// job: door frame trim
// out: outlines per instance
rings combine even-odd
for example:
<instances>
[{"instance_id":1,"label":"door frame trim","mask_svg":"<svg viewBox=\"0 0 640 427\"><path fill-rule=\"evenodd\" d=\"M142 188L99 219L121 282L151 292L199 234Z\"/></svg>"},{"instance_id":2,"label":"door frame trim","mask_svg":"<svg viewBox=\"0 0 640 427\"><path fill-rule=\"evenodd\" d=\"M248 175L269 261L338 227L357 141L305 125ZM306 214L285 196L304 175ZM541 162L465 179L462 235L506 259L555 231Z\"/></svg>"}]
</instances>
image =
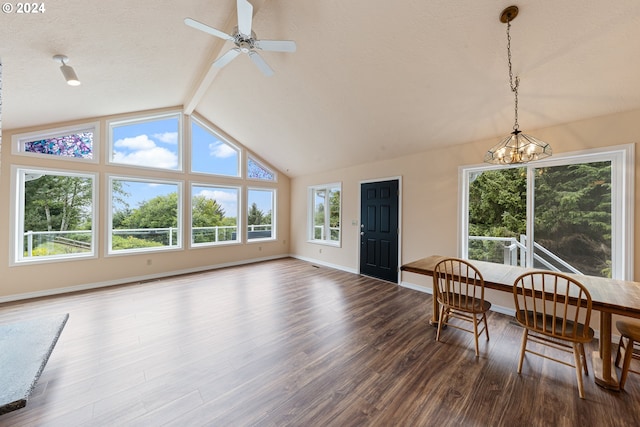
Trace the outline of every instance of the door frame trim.
<instances>
[{"instance_id":1,"label":"door frame trim","mask_svg":"<svg viewBox=\"0 0 640 427\"><path fill-rule=\"evenodd\" d=\"M398 262L397 264L398 268L397 285L400 285L400 269L402 257L402 237L403 233L402 222L402 209L403 205L402 201L403 189L402 175L398 176L395 176L362 180L358 181L358 230L357 261L358 259L357 268L358 274L361 274L360 265L361 248L360 239L360 224L362 224L362 214L361 210L362 198L362 184L391 181L396 180L398 181L398 240L397 244Z\"/></svg>"}]
</instances>

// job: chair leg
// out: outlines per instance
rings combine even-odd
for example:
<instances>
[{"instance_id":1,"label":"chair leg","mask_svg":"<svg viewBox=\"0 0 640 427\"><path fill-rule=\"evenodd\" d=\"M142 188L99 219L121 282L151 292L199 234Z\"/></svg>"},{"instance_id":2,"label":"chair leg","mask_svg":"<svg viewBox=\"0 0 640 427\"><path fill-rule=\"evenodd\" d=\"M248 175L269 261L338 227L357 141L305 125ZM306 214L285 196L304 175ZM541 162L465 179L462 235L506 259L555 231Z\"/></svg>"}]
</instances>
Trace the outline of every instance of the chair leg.
<instances>
[{"instance_id":1,"label":"chair leg","mask_svg":"<svg viewBox=\"0 0 640 427\"><path fill-rule=\"evenodd\" d=\"M587 361L583 343L580 343L579 345L582 359L581 359L584 372L584 373L587 377L589 375Z\"/></svg>"},{"instance_id":2,"label":"chair leg","mask_svg":"<svg viewBox=\"0 0 640 427\"><path fill-rule=\"evenodd\" d=\"M526 348L528 336L528 330L525 328L523 331L522 339L521 348L518 366L517 372L520 374L522 370L522 367Z\"/></svg>"},{"instance_id":3,"label":"chair leg","mask_svg":"<svg viewBox=\"0 0 640 427\"><path fill-rule=\"evenodd\" d=\"M585 398L584 394L583 385L581 359L580 343L573 343L573 349L575 364L576 377L577 377L579 395L581 399Z\"/></svg>"},{"instance_id":4,"label":"chair leg","mask_svg":"<svg viewBox=\"0 0 640 427\"><path fill-rule=\"evenodd\" d=\"M633 347L634 343L632 339L628 337L626 346L624 347L625 351L622 369L621 376L619 384L620 384L620 390L624 390L624 386L629 372L631 360L633 355Z\"/></svg>"},{"instance_id":5,"label":"chair leg","mask_svg":"<svg viewBox=\"0 0 640 427\"><path fill-rule=\"evenodd\" d=\"M621 360L621 349L625 348L624 347L624 338L621 334L615 361L615 365L616 367L620 367L619 364Z\"/></svg>"},{"instance_id":6,"label":"chair leg","mask_svg":"<svg viewBox=\"0 0 640 427\"><path fill-rule=\"evenodd\" d=\"M439 315L437 331L436 337L436 341L440 342L440 335L442 327L445 322L445 309L444 305L441 305L440 310L440 315Z\"/></svg>"},{"instance_id":7,"label":"chair leg","mask_svg":"<svg viewBox=\"0 0 640 427\"><path fill-rule=\"evenodd\" d=\"M473 312L473 327L474 331L475 351L475 356L479 358L479 352L478 331L478 323L477 314Z\"/></svg>"},{"instance_id":8,"label":"chair leg","mask_svg":"<svg viewBox=\"0 0 640 427\"><path fill-rule=\"evenodd\" d=\"M488 329L486 313L483 313L483 316L485 331L487 341L489 340L489 336Z\"/></svg>"}]
</instances>

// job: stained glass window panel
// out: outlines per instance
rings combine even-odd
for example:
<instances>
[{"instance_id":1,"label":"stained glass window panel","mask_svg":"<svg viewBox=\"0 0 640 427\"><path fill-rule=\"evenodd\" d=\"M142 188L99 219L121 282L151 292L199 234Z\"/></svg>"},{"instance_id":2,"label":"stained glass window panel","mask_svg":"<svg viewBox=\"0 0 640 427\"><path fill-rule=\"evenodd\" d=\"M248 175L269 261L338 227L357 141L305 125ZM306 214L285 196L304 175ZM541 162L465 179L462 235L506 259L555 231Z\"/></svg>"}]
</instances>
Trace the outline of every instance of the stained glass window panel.
<instances>
[{"instance_id":1,"label":"stained glass window panel","mask_svg":"<svg viewBox=\"0 0 640 427\"><path fill-rule=\"evenodd\" d=\"M24 152L34 153L58 156L91 159L93 158L93 147L94 133L90 131L81 132L24 142Z\"/></svg>"},{"instance_id":2,"label":"stained glass window panel","mask_svg":"<svg viewBox=\"0 0 640 427\"><path fill-rule=\"evenodd\" d=\"M276 177L275 173L264 166L255 160L249 157L247 163L247 174L248 178L253 179L268 181L275 181Z\"/></svg>"}]
</instances>

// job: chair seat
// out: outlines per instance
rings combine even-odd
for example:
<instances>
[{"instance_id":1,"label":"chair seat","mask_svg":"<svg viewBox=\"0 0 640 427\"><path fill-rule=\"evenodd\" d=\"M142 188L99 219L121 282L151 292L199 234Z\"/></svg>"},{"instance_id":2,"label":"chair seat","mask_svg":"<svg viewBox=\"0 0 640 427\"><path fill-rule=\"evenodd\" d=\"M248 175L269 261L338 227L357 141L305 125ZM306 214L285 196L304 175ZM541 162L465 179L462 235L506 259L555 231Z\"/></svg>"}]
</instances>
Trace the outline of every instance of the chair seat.
<instances>
[{"instance_id":1,"label":"chair seat","mask_svg":"<svg viewBox=\"0 0 640 427\"><path fill-rule=\"evenodd\" d=\"M448 293L447 299L451 308L465 311L471 313L483 313L487 311L491 308L491 303L488 301L483 301L479 299L475 299L464 296L457 294L452 293Z\"/></svg>"},{"instance_id":2,"label":"chair seat","mask_svg":"<svg viewBox=\"0 0 640 427\"><path fill-rule=\"evenodd\" d=\"M640 342L640 324L628 322L623 320L618 320L616 323L616 327L620 333L622 335L628 338L631 338L635 342Z\"/></svg>"},{"instance_id":3,"label":"chair seat","mask_svg":"<svg viewBox=\"0 0 640 427\"><path fill-rule=\"evenodd\" d=\"M546 317L545 332L542 331L543 319L545 316L541 313L535 313L532 311L519 310L516 314L516 318L522 326L537 324L539 330L535 331L554 337L563 336L573 337L574 333L574 328L577 328L576 339L577 342L590 342L593 338L595 334L594 330L590 326L585 336L585 325L581 323L575 324L573 321L567 320L565 332L563 334L563 319L557 317L555 323L555 331L553 327L553 316L547 314Z\"/></svg>"},{"instance_id":4,"label":"chair seat","mask_svg":"<svg viewBox=\"0 0 640 427\"><path fill-rule=\"evenodd\" d=\"M640 373L640 372L631 369L631 358L640 359L639 355L635 353L634 344L640 343L640 324L636 323L632 323L624 320L617 320L616 326L621 335L615 361L615 366L620 367L620 361L623 360L623 363L619 382L621 390L624 390L625 383L629 372ZM625 344L625 337L627 341Z\"/></svg>"}]
</instances>

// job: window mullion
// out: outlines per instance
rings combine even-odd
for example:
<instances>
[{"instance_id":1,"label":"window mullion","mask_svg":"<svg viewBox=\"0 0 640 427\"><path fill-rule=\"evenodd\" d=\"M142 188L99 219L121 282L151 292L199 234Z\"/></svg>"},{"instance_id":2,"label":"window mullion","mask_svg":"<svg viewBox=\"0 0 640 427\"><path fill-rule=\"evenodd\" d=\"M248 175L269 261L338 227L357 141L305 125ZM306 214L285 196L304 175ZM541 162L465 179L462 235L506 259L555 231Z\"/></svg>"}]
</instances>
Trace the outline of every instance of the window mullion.
<instances>
[{"instance_id":1,"label":"window mullion","mask_svg":"<svg viewBox=\"0 0 640 427\"><path fill-rule=\"evenodd\" d=\"M535 234L534 225L535 219L534 215L535 209L535 168L532 166L527 166L527 180L526 203L526 262L525 266L531 268L534 266L534 244Z\"/></svg>"},{"instance_id":2,"label":"window mullion","mask_svg":"<svg viewBox=\"0 0 640 427\"><path fill-rule=\"evenodd\" d=\"M330 188L328 187L324 189L325 193L324 214L324 227L325 231L324 238L325 241L331 241L330 218Z\"/></svg>"}]
</instances>

